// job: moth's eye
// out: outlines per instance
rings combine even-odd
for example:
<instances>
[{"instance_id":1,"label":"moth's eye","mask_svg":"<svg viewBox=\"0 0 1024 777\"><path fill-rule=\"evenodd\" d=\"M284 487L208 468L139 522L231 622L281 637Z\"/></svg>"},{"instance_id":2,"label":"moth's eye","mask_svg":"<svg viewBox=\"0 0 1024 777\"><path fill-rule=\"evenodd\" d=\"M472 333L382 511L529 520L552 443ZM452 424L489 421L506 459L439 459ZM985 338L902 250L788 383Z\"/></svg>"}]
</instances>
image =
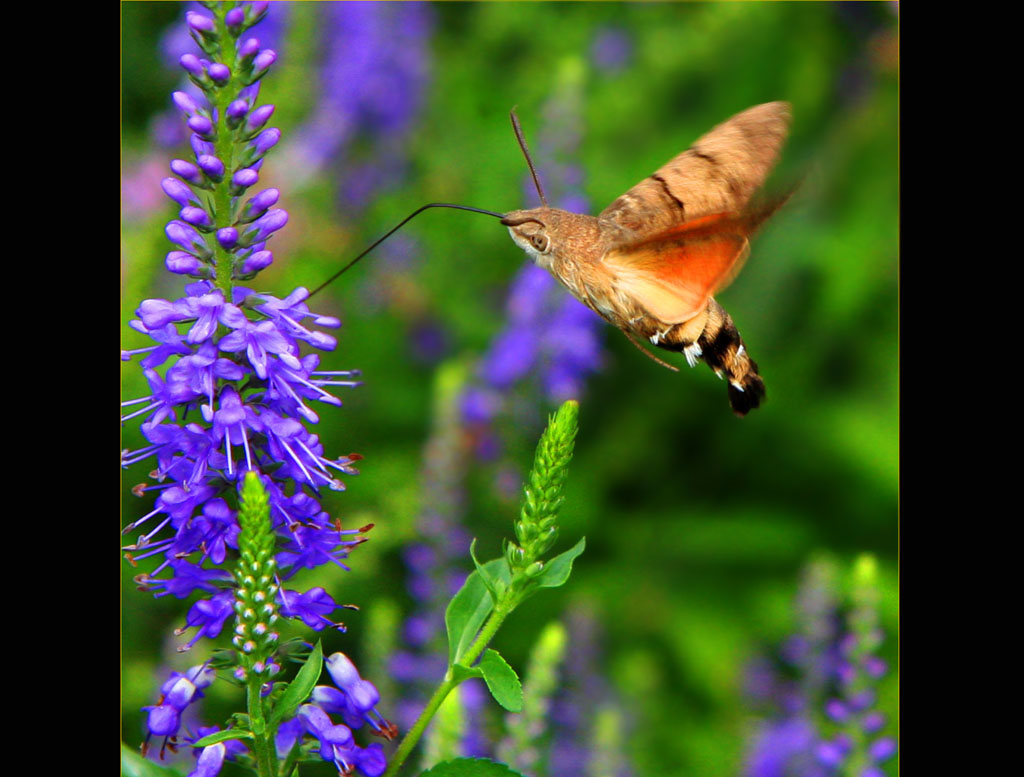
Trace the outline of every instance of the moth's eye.
<instances>
[{"instance_id":1,"label":"moth's eye","mask_svg":"<svg viewBox=\"0 0 1024 777\"><path fill-rule=\"evenodd\" d=\"M547 251L548 244L548 240L546 235L542 233L536 233L530 237L531 242L535 249L542 253Z\"/></svg>"}]
</instances>

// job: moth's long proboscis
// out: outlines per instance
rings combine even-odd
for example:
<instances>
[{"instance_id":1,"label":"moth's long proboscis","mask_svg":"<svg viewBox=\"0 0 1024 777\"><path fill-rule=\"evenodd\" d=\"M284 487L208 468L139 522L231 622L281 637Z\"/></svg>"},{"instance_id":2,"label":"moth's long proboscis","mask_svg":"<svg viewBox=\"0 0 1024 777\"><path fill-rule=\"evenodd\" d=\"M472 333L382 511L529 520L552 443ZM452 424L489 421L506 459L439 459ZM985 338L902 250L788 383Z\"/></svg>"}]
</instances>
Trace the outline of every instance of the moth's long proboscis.
<instances>
[{"instance_id":1,"label":"moth's long proboscis","mask_svg":"<svg viewBox=\"0 0 1024 777\"><path fill-rule=\"evenodd\" d=\"M446 203L430 203L419 208L404 219L340 269L310 293L309 297L312 297L357 263L361 259L382 243L395 232L420 213L431 208L441 207L464 210L481 213L501 219L506 215L488 210L461 205Z\"/></svg>"}]
</instances>

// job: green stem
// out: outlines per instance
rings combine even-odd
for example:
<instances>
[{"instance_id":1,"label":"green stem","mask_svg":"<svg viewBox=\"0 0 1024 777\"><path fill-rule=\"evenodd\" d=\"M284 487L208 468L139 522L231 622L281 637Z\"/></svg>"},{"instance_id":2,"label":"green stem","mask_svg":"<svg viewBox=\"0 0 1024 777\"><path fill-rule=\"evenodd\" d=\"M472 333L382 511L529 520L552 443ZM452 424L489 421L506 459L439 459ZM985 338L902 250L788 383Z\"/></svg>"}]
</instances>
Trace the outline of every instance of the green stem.
<instances>
[{"instance_id":1,"label":"green stem","mask_svg":"<svg viewBox=\"0 0 1024 777\"><path fill-rule=\"evenodd\" d=\"M444 680L434 693L416 722L403 739L391 759L384 777L394 777L419 741L427 726L432 718L449 694L458 684L453 678L450 668Z\"/></svg>"},{"instance_id":2,"label":"green stem","mask_svg":"<svg viewBox=\"0 0 1024 777\"><path fill-rule=\"evenodd\" d=\"M261 691L262 681L251 672L247 686L248 692L248 709L250 728L253 735L253 752L260 777L277 777L277 761L270 732L264 713Z\"/></svg>"},{"instance_id":3,"label":"green stem","mask_svg":"<svg viewBox=\"0 0 1024 777\"><path fill-rule=\"evenodd\" d=\"M227 125L226 110L230 96L239 90L236 81L237 53L233 53L231 60L228 64L231 71L231 77L227 83L207 94L216 109L216 139L214 143L214 153L225 165L225 178L215 186L213 195L215 218L215 229L230 226L233 219L230 190L233 165L234 139ZM213 248L215 256L215 285L223 291L226 300L231 301L232 277L232 255L214 239ZM234 3L224 3L214 11L215 22L221 42L221 61L226 63L224 41L234 42L228 31L223 17Z\"/></svg>"},{"instance_id":4,"label":"green stem","mask_svg":"<svg viewBox=\"0 0 1024 777\"><path fill-rule=\"evenodd\" d=\"M450 667L443 681L431 698L415 723L403 739L390 760L389 765L383 777L394 777L418 743L430 722L446 698L460 683L453 678L452 670ZM514 608L510 601L512 597L507 597L497 604L472 644L457 665L469 669L481 655L504 621Z\"/></svg>"}]
</instances>

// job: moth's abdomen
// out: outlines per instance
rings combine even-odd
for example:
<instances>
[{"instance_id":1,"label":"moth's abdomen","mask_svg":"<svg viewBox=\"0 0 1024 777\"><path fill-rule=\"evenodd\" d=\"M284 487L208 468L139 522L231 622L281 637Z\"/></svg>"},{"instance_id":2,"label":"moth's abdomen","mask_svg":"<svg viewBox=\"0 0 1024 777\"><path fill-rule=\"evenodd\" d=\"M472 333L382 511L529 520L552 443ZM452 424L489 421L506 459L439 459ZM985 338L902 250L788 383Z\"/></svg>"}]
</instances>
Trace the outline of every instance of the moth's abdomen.
<instances>
[{"instance_id":1,"label":"moth's abdomen","mask_svg":"<svg viewBox=\"0 0 1024 777\"><path fill-rule=\"evenodd\" d=\"M704 314L706 319L703 329L695 339L690 322L678 326L666 334L662 340L656 344L665 349L684 353L691 365L699 358L727 382L730 404L735 414L743 416L753 409L759 407L766 394L764 382L758 373L758 365L748 354L744 343L731 317L715 300L711 299Z\"/></svg>"}]
</instances>

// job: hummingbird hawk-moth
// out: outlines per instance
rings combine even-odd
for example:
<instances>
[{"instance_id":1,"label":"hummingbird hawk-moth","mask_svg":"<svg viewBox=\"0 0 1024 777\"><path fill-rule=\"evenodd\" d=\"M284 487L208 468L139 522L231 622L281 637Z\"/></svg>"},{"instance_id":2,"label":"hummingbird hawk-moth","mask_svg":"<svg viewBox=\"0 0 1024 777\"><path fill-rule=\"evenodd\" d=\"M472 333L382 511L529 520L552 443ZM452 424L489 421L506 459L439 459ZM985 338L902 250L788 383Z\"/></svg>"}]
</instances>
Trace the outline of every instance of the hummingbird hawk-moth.
<instances>
[{"instance_id":1,"label":"hummingbird hawk-moth","mask_svg":"<svg viewBox=\"0 0 1024 777\"><path fill-rule=\"evenodd\" d=\"M537 264L549 270L577 299L615 326L652 359L673 370L677 369L642 348L639 337L663 349L683 353L692 368L700 359L727 381L731 409L740 417L759 406L765 394L764 383L731 318L713 297L736 276L749 252L749 237L786 199L752 207L749 201L771 170L787 133L790 116L788 103L774 102L751 107L713 128L687 149L616 199L596 217L549 207L537 182L543 207L510 212L501 219L514 241ZM513 112L513 123L528 161L529 156Z\"/></svg>"},{"instance_id":2,"label":"hummingbird hawk-moth","mask_svg":"<svg viewBox=\"0 0 1024 777\"><path fill-rule=\"evenodd\" d=\"M747 109L712 129L687 149L611 203L597 217L549 208L513 109L511 120L543 205L539 208L502 213L450 203L431 203L416 210L309 294L316 294L419 213L434 207L457 208L497 217L508 228L514 242L535 262L550 271L574 296L620 330L649 357L673 371L679 370L643 348L640 337L663 349L683 353L691 368L701 359L728 382L728 394L733 411L741 417L760 405L765 395L765 386L732 320L713 297L736 276L748 254L750 236L787 198L751 206L751 199L772 169L787 133L790 115L788 102L771 102Z\"/></svg>"}]
</instances>

